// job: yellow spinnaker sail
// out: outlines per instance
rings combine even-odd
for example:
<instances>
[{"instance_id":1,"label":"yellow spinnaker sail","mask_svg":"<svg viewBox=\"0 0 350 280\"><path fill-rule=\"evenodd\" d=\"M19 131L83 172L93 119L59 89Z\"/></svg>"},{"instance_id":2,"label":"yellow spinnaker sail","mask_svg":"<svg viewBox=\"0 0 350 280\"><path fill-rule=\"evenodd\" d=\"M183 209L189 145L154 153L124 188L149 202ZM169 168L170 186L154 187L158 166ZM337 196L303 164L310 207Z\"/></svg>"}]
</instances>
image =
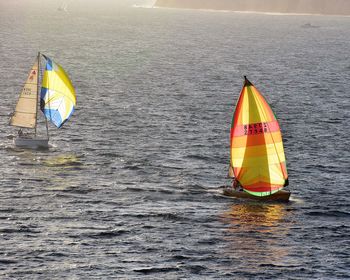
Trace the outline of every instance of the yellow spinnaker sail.
<instances>
[{"instance_id":1,"label":"yellow spinnaker sail","mask_svg":"<svg viewBox=\"0 0 350 280\"><path fill-rule=\"evenodd\" d=\"M276 118L268 104L259 91L246 79L238 101L232 122L231 133L231 164L230 169L233 169L234 176L242 186L244 190L254 195L261 196L269 195L283 188L288 178L286 166L286 162L280 128Z\"/></svg>"},{"instance_id":2,"label":"yellow spinnaker sail","mask_svg":"<svg viewBox=\"0 0 350 280\"><path fill-rule=\"evenodd\" d=\"M70 117L74 111L74 108L76 104L76 97L74 88L68 76L62 67L53 61L49 57L44 56L46 60L46 67L44 73L42 84L41 93L41 109L48 120L49 120L58 127L61 127Z\"/></svg>"}]
</instances>

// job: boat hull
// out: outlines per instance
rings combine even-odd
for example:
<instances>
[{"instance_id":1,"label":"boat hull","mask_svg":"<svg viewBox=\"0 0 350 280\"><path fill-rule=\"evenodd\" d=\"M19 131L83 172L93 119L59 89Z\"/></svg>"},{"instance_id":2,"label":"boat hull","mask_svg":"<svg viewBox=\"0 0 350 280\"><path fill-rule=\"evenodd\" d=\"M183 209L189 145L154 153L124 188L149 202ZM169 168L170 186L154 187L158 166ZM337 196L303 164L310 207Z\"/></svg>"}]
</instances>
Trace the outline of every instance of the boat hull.
<instances>
[{"instance_id":1,"label":"boat hull","mask_svg":"<svg viewBox=\"0 0 350 280\"><path fill-rule=\"evenodd\" d=\"M17 147L33 149L46 149L49 147L48 142L49 141L48 139L36 138L26 138L18 137L14 139L14 145Z\"/></svg>"},{"instance_id":2,"label":"boat hull","mask_svg":"<svg viewBox=\"0 0 350 280\"><path fill-rule=\"evenodd\" d=\"M229 187L224 189L223 194L226 196L233 197L241 199L246 199L259 201L263 201L270 202L268 201L283 202L288 202L291 194L290 191L285 190L281 190L271 195L267 196L254 196L248 193L247 192L234 190L234 189Z\"/></svg>"}]
</instances>

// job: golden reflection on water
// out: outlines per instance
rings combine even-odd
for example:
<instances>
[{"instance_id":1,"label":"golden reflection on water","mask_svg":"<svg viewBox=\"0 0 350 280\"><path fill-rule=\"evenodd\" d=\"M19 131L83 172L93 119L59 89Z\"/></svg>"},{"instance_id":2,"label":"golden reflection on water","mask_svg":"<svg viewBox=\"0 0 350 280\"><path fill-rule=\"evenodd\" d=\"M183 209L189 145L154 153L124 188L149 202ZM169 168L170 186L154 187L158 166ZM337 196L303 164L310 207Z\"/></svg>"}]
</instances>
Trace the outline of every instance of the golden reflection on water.
<instances>
[{"instance_id":1,"label":"golden reflection on water","mask_svg":"<svg viewBox=\"0 0 350 280\"><path fill-rule=\"evenodd\" d=\"M225 248L224 254L231 258L238 259L238 266L246 267L247 263L254 266L269 264L285 266L291 262L288 256L290 253L287 237L291 223L288 211L286 209L286 205L280 204L246 203L248 204L240 204L232 205L230 209L224 213L221 218L225 224L229 224L224 238L228 242L229 246Z\"/></svg>"},{"instance_id":2,"label":"golden reflection on water","mask_svg":"<svg viewBox=\"0 0 350 280\"><path fill-rule=\"evenodd\" d=\"M42 161L45 166L54 166L59 167L57 166L66 167L70 167L73 165L79 165L81 164L79 159L76 155L72 154L63 154L65 155L53 156L48 158Z\"/></svg>"},{"instance_id":3,"label":"golden reflection on water","mask_svg":"<svg viewBox=\"0 0 350 280\"><path fill-rule=\"evenodd\" d=\"M81 172L81 168L82 162L81 164L80 158L73 154L62 154L64 155L52 156L42 161L43 169L43 174L48 178L50 178L50 184L47 189L56 190L62 190L69 189L74 187L78 187L80 185L79 174Z\"/></svg>"},{"instance_id":4,"label":"golden reflection on water","mask_svg":"<svg viewBox=\"0 0 350 280\"><path fill-rule=\"evenodd\" d=\"M78 186L80 185L81 173L83 167L82 158L72 153L66 154L51 155L47 152L34 151L28 150L24 150L16 154L16 161L15 165L20 172L19 177L25 181L26 180L37 182L36 185L45 185L45 189L56 190L63 190Z\"/></svg>"},{"instance_id":5,"label":"golden reflection on water","mask_svg":"<svg viewBox=\"0 0 350 280\"><path fill-rule=\"evenodd\" d=\"M254 228L258 230L258 231L263 230L273 231L274 227L279 221L283 219L286 214L285 205L281 204L269 204L253 203L251 204L239 204L233 205L229 211L225 212L223 216L225 220L229 222L233 226L231 229L235 229L237 225L242 229L246 230L250 228Z\"/></svg>"}]
</instances>

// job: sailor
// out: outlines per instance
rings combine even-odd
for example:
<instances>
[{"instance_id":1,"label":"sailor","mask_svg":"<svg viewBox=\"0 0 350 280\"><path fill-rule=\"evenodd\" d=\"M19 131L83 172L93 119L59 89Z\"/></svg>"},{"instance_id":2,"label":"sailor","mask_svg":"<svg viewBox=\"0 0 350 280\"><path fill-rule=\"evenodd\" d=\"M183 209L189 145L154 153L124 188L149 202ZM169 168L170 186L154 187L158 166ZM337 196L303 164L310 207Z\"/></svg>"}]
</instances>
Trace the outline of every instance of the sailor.
<instances>
[{"instance_id":1,"label":"sailor","mask_svg":"<svg viewBox=\"0 0 350 280\"><path fill-rule=\"evenodd\" d=\"M237 179L235 178L233 179L233 183L232 187L237 191L243 191L243 189L241 185Z\"/></svg>"},{"instance_id":2,"label":"sailor","mask_svg":"<svg viewBox=\"0 0 350 280\"><path fill-rule=\"evenodd\" d=\"M289 181L288 178L285 180L284 187L287 187L289 185Z\"/></svg>"}]
</instances>

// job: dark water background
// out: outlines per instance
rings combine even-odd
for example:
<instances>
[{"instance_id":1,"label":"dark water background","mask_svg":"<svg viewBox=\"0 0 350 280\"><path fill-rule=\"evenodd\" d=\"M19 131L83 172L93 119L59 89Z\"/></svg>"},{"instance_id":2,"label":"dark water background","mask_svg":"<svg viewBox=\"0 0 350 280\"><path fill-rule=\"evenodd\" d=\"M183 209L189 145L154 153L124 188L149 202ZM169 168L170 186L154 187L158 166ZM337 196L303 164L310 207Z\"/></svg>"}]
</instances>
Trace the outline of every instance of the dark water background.
<instances>
[{"instance_id":1,"label":"dark water background","mask_svg":"<svg viewBox=\"0 0 350 280\"><path fill-rule=\"evenodd\" d=\"M0 279L344 279L350 277L350 200L349 196L350 68L350 17L264 15L181 10L147 9L113 6L70 5L68 13L57 12L56 5L16 0L0 2L0 79L1 91L0 114ZM265 96L279 119L283 134L293 200L288 204L264 204L233 200L221 196L218 187L230 182L226 179L229 157L229 131L234 105L241 89L243 75L247 75ZM78 107L71 120L60 131L50 127L52 148L47 152L14 149L9 137L17 132L8 125L9 117L38 49L60 63L70 75L77 91ZM301 28L308 21L319 28Z\"/></svg>"}]
</instances>

